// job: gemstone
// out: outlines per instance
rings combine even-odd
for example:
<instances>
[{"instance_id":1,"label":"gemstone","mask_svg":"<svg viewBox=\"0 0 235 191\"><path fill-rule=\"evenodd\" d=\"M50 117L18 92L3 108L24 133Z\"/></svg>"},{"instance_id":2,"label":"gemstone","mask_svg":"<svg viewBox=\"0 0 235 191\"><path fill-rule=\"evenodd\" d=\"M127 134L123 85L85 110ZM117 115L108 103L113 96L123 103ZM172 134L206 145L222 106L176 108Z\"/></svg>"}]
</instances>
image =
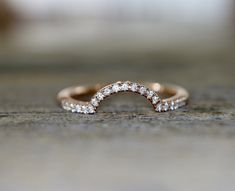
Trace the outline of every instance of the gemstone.
<instances>
[{"instance_id":1,"label":"gemstone","mask_svg":"<svg viewBox=\"0 0 235 191\"><path fill-rule=\"evenodd\" d=\"M175 104L174 109L178 109L179 107L179 100L176 100Z\"/></svg>"},{"instance_id":2,"label":"gemstone","mask_svg":"<svg viewBox=\"0 0 235 191\"><path fill-rule=\"evenodd\" d=\"M146 88L143 86L141 86L139 90L140 94L143 95L146 93Z\"/></svg>"},{"instance_id":3,"label":"gemstone","mask_svg":"<svg viewBox=\"0 0 235 191\"><path fill-rule=\"evenodd\" d=\"M147 98L149 99L154 95L154 91L150 90L148 91L147 92Z\"/></svg>"},{"instance_id":4,"label":"gemstone","mask_svg":"<svg viewBox=\"0 0 235 191\"><path fill-rule=\"evenodd\" d=\"M104 89L103 94L107 96L111 94L111 89L107 87L107 88Z\"/></svg>"},{"instance_id":5,"label":"gemstone","mask_svg":"<svg viewBox=\"0 0 235 191\"><path fill-rule=\"evenodd\" d=\"M88 108L88 113L95 113L95 110L93 106L91 105L89 105Z\"/></svg>"},{"instance_id":6,"label":"gemstone","mask_svg":"<svg viewBox=\"0 0 235 191\"><path fill-rule=\"evenodd\" d=\"M99 105L99 104L96 98L92 98L91 100L91 104L96 107Z\"/></svg>"},{"instance_id":7,"label":"gemstone","mask_svg":"<svg viewBox=\"0 0 235 191\"><path fill-rule=\"evenodd\" d=\"M131 91L136 92L138 89L138 85L135 83L134 82L131 86Z\"/></svg>"},{"instance_id":8,"label":"gemstone","mask_svg":"<svg viewBox=\"0 0 235 191\"><path fill-rule=\"evenodd\" d=\"M159 101L159 97L157 96L153 96L152 99L152 103L155 104Z\"/></svg>"},{"instance_id":9,"label":"gemstone","mask_svg":"<svg viewBox=\"0 0 235 191\"><path fill-rule=\"evenodd\" d=\"M76 105L72 103L70 105L70 110L73 112L77 111L76 110L75 106L76 108Z\"/></svg>"},{"instance_id":10,"label":"gemstone","mask_svg":"<svg viewBox=\"0 0 235 191\"><path fill-rule=\"evenodd\" d=\"M167 102L165 102L165 104L163 106L163 110L166 111L169 109L169 106Z\"/></svg>"},{"instance_id":11,"label":"gemstone","mask_svg":"<svg viewBox=\"0 0 235 191\"><path fill-rule=\"evenodd\" d=\"M129 89L129 85L128 82L126 82L122 84L121 89L121 90L126 91Z\"/></svg>"},{"instance_id":12,"label":"gemstone","mask_svg":"<svg viewBox=\"0 0 235 191\"><path fill-rule=\"evenodd\" d=\"M118 84L114 84L112 88L113 92L117 92L120 91L120 86Z\"/></svg>"},{"instance_id":13,"label":"gemstone","mask_svg":"<svg viewBox=\"0 0 235 191\"><path fill-rule=\"evenodd\" d=\"M160 104L162 103L158 104L155 110L159 112L163 111L162 110L162 104Z\"/></svg>"},{"instance_id":14,"label":"gemstone","mask_svg":"<svg viewBox=\"0 0 235 191\"><path fill-rule=\"evenodd\" d=\"M81 106L80 105L76 105L76 109L75 107L77 113L80 113L81 111Z\"/></svg>"},{"instance_id":15,"label":"gemstone","mask_svg":"<svg viewBox=\"0 0 235 191\"><path fill-rule=\"evenodd\" d=\"M66 110L70 110L70 107L68 102L64 102L63 104L63 108Z\"/></svg>"},{"instance_id":16,"label":"gemstone","mask_svg":"<svg viewBox=\"0 0 235 191\"><path fill-rule=\"evenodd\" d=\"M103 101L104 95L100 92L98 92L96 98L97 96L97 99L101 101L102 99Z\"/></svg>"},{"instance_id":17,"label":"gemstone","mask_svg":"<svg viewBox=\"0 0 235 191\"><path fill-rule=\"evenodd\" d=\"M82 108L81 109L82 113L87 114L88 112L88 107L84 105L80 107Z\"/></svg>"},{"instance_id":18,"label":"gemstone","mask_svg":"<svg viewBox=\"0 0 235 191\"><path fill-rule=\"evenodd\" d=\"M176 109L175 108L175 106L174 101L171 101L170 108L172 110Z\"/></svg>"}]
</instances>

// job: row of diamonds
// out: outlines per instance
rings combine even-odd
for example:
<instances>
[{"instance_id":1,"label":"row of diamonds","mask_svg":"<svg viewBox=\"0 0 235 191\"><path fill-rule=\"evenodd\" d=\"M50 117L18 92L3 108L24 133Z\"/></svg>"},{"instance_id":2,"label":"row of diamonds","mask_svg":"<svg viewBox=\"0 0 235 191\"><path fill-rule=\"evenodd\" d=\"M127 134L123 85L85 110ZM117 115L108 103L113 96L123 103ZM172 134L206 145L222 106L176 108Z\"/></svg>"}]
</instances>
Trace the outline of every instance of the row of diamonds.
<instances>
[{"instance_id":1,"label":"row of diamonds","mask_svg":"<svg viewBox=\"0 0 235 191\"><path fill-rule=\"evenodd\" d=\"M119 92L123 92L128 91L136 93L138 93L143 96L150 100L153 105L156 105L160 100L160 99L156 92L152 90L151 90L143 85L136 83L128 81L124 81L126 82L117 82L113 84L106 86L98 91L92 98L90 102L92 106L93 105L96 109L98 107L100 102L112 94Z\"/></svg>"},{"instance_id":2,"label":"row of diamonds","mask_svg":"<svg viewBox=\"0 0 235 191\"><path fill-rule=\"evenodd\" d=\"M160 112L172 111L177 109L182 106L182 102L179 102L179 100L174 100L176 101L165 102L167 101L162 101L157 104L155 108L155 111Z\"/></svg>"},{"instance_id":3,"label":"row of diamonds","mask_svg":"<svg viewBox=\"0 0 235 191\"><path fill-rule=\"evenodd\" d=\"M62 105L63 109L76 113L88 114L92 114L95 113L95 108L90 104L79 104L71 103L67 101L64 100L62 103Z\"/></svg>"},{"instance_id":4,"label":"row of diamonds","mask_svg":"<svg viewBox=\"0 0 235 191\"><path fill-rule=\"evenodd\" d=\"M170 101L161 101L159 97L155 91L151 90L143 85L136 83L128 81L125 82L117 82L113 84L106 86L98 91L92 98L90 102L91 103L72 103L71 101L65 100L62 101L62 107L66 110L78 113L88 114L92 114L96 112L96 108L98 107L100 102L106 98L104 97L106 97L112 94L119 92L129 91L141 94L142 95L148 99L152 104L157 112L161 112L172 111L186 104L185 103L184 101L180 101L179 99Z\"/></svg>"}]
</instances>

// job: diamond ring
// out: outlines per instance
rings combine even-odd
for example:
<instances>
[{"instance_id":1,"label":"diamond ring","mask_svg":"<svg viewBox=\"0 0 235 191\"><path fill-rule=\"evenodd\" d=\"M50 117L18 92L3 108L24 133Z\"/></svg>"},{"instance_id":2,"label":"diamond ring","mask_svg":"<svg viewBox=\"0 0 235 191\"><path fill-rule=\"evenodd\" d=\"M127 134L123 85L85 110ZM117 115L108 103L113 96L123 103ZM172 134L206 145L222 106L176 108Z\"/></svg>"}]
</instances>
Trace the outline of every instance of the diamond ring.
<instances>
[{"instance_id":1,"label":"diamond ring","mask_svg":"<svg viewBox=\"0 0 235 191\"><path fill-rule=\"evenodd\" d=\"M144 83L142 84L134 82L126 81L119 81L114 83L106 85L102 85L98 84L94 86L76 86L67 88L60 91L57 96L57 99L63 109L76 113L87 114L92 114L96 113L97 109L102 101L107 97L113 94L120 92L133 92L141 95L151 102L155 111L160 112L172 111L186 105L189 97L189 93L183 88L179 86L173 85L164 85L157 83ZM80 96L92 95L90 101L84 101L76 98ZM163 95L167 95L167 97L163 97Z\"/></svg>"}]
</instances>

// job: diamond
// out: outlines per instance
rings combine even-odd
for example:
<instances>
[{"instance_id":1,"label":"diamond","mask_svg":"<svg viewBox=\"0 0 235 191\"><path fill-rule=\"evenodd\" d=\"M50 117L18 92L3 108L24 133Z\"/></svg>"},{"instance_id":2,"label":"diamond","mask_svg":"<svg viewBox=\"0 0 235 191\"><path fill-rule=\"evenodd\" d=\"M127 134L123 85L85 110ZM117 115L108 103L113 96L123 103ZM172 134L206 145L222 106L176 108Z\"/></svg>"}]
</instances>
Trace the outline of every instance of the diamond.
<instances>
[{"instance_id":1,"label":"diamond","mask_svg":"<svg viewBox=\"0 0 235 191\"><path fill-rule=\"evenodd\" d=\"M178 109L179 107L179 100L177 99L175 103L174 109Z\"/></svg>"},{"instance_id":2,"label":"diamond","mask_svg":"<svg viewBox=\"0 0 235 191\"><path fill-rule=\"evenodd\" d=\"M176 109L175 108L175 104L174 101L171 101L170 108L172 110Z\"/></svg>"},{"instance_id":3,"label":"diamond","mask_svg":"<svg viewBox=\"0 0 235 191\"><path fill-rule=\"evenodd\" d=\"M162 105L163 104L159 103L156 108L155 110L159 112L163 111L162 110Z\"/></svg>"},{"instance_id":4,"label":"diamond","mask_svg":"<svg viewBox=\"0 0 235 191\"><path fill-rule=\"evenodd\" d=\"M166 111L169 109L169 106L167 102L165 102L165 104L163 106L163 110Z\"/></svg>"},{"instance_id":5,"label":"diamond","mask_svg":"<svg viewBox=\"0 0 235 191\"><path fill-rule=\"evenodd\" d=\"M114 84L112 88L113 92L117 92L120 91L120 86L118 84Z\"/></svg>"},{"instance_id":6,"label":"diamond","mask_svg":"<svg viewBox=\"0 0 235 191\"><path fill-rule=\"evenodd\" d=\"M81 112L81 106L80 105L76 105L76 112L79 113Z\"/></svg>"},{"instance_id":7,"label":"diamond","mask_svg":"<svg viewBox=\"0 0 235 191\"><path fill-rule=\"evenodd\" d=\"M70 109L72 112L76 112L76 107L75 109L76 105L72 103L70 105Z\"/></svg>"},{"instance_id":8,"label":"diamond","mask_svg":"<svg viewBox=\"0 0 235 191\"><path fill-rule=\"evenodd\" d=\"M129 89L129 85L128 82L124 82L121 87L121 90L126 91Z\"/></svg>"},{"instance_id":9,"label":"diamond","mask_svg":"<svg viewBox=\"0 0 235 191\"><path fill-rule=\"evenodd\" d=\"M91 100L91 104L96 107L99 105L99 104L96 98L92 98Z\"/></svg>"},{"instance_id":10,"label":"diamond","mask_svg":"<svg viewBox=\"0 0 235 191\"><path fill-rule=\"evenodd\" d=\"M153 96L152 99L152 104L156 104L159 100L159 97L157 96Z\"/></svg>"},{"instance_id":11,"label":"diamond","mask_svg":"<svg viewBox=\"0 0 235 191\"><path fill-rule=\"evenodd\" d=\"M63 108L66 110L70 110L70 107L68 102L63 102Z\"/></svg>"},{"instance_id":12,"label":"diamond","mask_svg":"<svg viewBox=\"0 0 235 191\"><path fill-rule=\"evenodd\" d=\"M141 86L139 90L140 94L143 95L146 93L146 88L143 86Z\"/></svg>"},{"instance_id":13,"label":"diamond","mask_svg":"<svg viewBox=\"0 0 235 191\"><path fill-rule=\"evenodd\" d=\"M93 106L91 105L89 105L88 108L88 113L95 113L95 110Z\"/></svg>"},{"instance_id":14,"label":"diamond","mask_svg":"<svg viewBox=\"0 0 235 191\"><path fill-rule=\"evenodd\" d=\"M134 82L131 86L131 91L136 92L138 89L138 85L135 83Z\"/></svg>"},{"instance_id":15,"label":"diamond","mask_svg":"<svg viewBox=\"0 0 235 191\"><path fill-rule=\"evenodd\" d=\"M97 96L97 99L101 101L102 99L103 101L104 95L100 92L98 92L96 98Z\"/></svg>"},{"instance_id":16,"label":"diamond","mask_svg":"<svg viewBox=\"0 0 235 191\"><path fill-rule=\"evenodd\" d=\"M103 94L107 96L111 94L111 89L107 87L107 88L104 89Z\"/></svg>"},{"instance_id":17,"label":"diamond","mask_svg":"<svg viewBox=\"0 0 235 191\"><path fill-rule=\"evenodd\" d=\"M148 91L147 92L147 98L149 99L153 96L155 92L151 90L150 90Z\"/></svg>"},{"instance_id":18,"label":"diamond","mask_svg":"<svg viewBox=\"0 0 235 191\"><path fill-rule=\"evenodd\" d=\"M88 107L84 105L82 106L81 107L81 112L85 114L89 113L88 112Z\"/></svg>"}]
</instances>

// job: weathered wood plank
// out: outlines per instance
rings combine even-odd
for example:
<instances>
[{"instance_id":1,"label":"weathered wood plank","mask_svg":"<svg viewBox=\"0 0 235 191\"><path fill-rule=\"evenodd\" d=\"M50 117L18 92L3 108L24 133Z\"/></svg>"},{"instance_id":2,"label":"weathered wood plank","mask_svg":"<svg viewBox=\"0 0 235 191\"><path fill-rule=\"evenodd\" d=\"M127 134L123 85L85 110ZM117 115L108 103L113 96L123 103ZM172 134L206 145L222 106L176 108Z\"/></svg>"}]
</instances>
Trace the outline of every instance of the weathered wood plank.
<instances>
[{"instance_id":1,"label":"weathered wood plank","mask_svg":"<svg viewBox=\"0 0 235 191\"><path fill-rule=\"evenodd\" d=\"M143 65L140 63L135 65L127 64L111 65L107 63L86 65L85 63L61 65L55 69L45 65L21 68L20 66L10 67L6 65L2 67L0 79L0 183L0 190L9 191L22 190L26 191L31 190L128 190L207 190L234 190L235 168L235 84L235 64L218 64L214 63L202 64L183 64L160 63ZM191 94L190 104L186 107L173 112L163 113L155 113L145 100L139 96L121 95L113 97L102 106L96 115L86 116L68 113L59 108L55 100L56 93L61 89L69 85L82 83L91 84L97 82L107 82L126 79L133 80L140 80L174 82L188 88ZM68 65L73 66L72 70L65 69ZM146 60L146 63L155 62L157 60Z\"/></svg>"}]
</instances>

